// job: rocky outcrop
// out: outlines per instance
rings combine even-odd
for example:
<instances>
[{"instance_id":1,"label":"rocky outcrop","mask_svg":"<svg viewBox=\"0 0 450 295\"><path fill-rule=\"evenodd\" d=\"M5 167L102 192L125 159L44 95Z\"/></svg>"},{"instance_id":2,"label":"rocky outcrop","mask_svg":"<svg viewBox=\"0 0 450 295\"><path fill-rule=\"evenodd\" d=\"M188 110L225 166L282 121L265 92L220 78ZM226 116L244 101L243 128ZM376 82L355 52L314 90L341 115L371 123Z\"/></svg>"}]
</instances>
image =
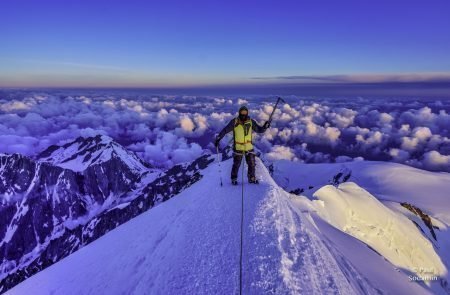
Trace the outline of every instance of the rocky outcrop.
<instances>
[{"instance_id":1,"label":"rocky outcrop","mask_svg":"<svg viewBox=\"0 0 450 295\"><path fill-rule=\"evenodd\" d=\"M419 217L420 217L429 230L434 240L437 240L436 234L434 230L435 229L439 229L439 227L433 225L431 220L430 216L426 214L419 208L411 204L404 202L402 202L401 205L402 206L412 212Z\"/></svg>"},{"instance_id":2,"label":"rocky outcrop","mask_svg":"<svg viewBox=\"0 0 450 295\"><path fill-rule=\"evenodd\" d=\"M0 218L0 293L5 291L37 272L65 257L125 222L158 204L171 198L197 181L202 177L200 171L209 165L215 158L206 155L189 164L177 165L165 172L153 169L146 164L142 164L139 158L108 138L93 137L83 140L79 138L63 146L53 146L43 153L36 160L16 154L0 156L0 193L1 197ZM69 164L77 167L73 170L63 164ZM93 146L100 145L101 149Z\"/></svg>"}]
</instances>

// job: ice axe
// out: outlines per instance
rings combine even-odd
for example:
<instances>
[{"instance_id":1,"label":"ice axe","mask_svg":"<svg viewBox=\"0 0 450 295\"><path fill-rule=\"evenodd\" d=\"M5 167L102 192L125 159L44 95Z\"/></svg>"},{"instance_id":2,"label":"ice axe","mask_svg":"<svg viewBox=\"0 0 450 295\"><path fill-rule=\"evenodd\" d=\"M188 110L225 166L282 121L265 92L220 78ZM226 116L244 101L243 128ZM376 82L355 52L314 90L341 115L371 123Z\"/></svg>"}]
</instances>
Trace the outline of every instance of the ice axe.
<instances>
[{"instance_id":1,"label":"ice axe","mask_svg":"<svg viewBox=\"0 0 450 295\"><path fill-rule=\"evenodd\" d=\"M278 97L275 105L271 114L270 115L270 116L267 122L269 122L269 124L271 123L273 115L275 111L276 110L279 103L281 100L283 103L287 103L280 97Z\"/></svg>"}]
</instances>

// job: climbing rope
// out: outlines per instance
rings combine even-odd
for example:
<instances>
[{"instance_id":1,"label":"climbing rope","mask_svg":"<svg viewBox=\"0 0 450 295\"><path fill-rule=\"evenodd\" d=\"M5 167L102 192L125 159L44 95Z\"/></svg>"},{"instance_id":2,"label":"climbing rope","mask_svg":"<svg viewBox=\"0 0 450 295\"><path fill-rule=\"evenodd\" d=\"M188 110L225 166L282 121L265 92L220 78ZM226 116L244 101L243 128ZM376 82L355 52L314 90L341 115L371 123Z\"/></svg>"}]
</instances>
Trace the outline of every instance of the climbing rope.
<instances>
[{"instance_id":1,"label":"climbing rope","mask_svg":"<svg viewBox=\"0 0 450 295\"><path fill-rule=\"evenodd\" d=\"M220 185L223 186L222 178L221 167L221 162L219 154L219 148L218 146L216 147L217 151L217 158L219 171L220 181Z\"/></svg>"},{"instance_id":2,"label":"climbing rope","mask_svg":"<svg viewBox=\"0 0 450 295\"><path fill-rule=\"evenodd\" d=\"M240 235L240 264L239 281L240 279L239 286L239 294L242 295L242 266L243 246L243 228L244 208L244 180L245 160L246 153L244 150L242 159L243 163L242 172L242 181L241 188L242 186L241 205L241 214Z\"/></svg>"}]
</instances>

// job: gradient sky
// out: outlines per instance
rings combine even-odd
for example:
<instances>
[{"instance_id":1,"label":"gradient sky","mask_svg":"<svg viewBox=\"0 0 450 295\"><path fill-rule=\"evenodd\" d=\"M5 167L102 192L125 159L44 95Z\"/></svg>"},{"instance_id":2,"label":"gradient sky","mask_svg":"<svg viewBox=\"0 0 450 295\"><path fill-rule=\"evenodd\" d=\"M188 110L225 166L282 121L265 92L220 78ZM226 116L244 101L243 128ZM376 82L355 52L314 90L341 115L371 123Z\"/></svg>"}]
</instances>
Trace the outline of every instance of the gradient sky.
<instances>
[{"instance_id":1,"label":"gradient sky","mask_svg":"<svg viewBox=\"0 0 450 295\"><path fill-rule=\"evenodd\" d=\"M277 83L281 80L322 81L342 77L343 81L359 81L419 80L448 79L450 75L450 0L414 1L384 1L343 0L337 1L139 1L75 1L15 0L0 2L0 86L116 86L163 87L220 84Z\"/></svg>"}]
</instances>

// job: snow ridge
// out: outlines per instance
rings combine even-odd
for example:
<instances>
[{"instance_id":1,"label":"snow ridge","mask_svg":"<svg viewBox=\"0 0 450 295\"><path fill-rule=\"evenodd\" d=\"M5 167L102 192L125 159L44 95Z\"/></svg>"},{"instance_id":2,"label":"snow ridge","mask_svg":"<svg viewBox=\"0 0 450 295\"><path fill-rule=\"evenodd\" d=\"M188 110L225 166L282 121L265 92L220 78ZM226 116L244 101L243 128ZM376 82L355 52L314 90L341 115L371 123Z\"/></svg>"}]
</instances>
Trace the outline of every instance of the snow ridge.
<instances>
[{"instance_id":1,"label":"snow ridge","mask_svg":"<svg viewBox=\"0 0 450 295\"><path fill-rule=\"evenodd\" d=\"M50 290L57 293L76 294L89 290L94 293L133 293L190 294L194 293L217 294L232 294L239 291L239 265L241 188L226 184L222 187L218 186L218 165L212 164L200 172L201 179L168 201L118 227L88 246L27 280L11 290L11 294L25 294L30 290L38 290L36 294L47 294ZM260 160L258 160L257 176L262 181L257 186L245 184L244 193L243 290L243 294L325 294L358 294L403 293L426 294L430 292L427 285L408 281L407 273L399 270L357 239L353 238L321 218L315 203L304 197L287 193L274 182ZM230 169L231 159L222 163L222 171ZM347 251L350 246L356 249L356 254ZM375 275L371 265L377 266Z\"/></svg>"}]
</instances>

